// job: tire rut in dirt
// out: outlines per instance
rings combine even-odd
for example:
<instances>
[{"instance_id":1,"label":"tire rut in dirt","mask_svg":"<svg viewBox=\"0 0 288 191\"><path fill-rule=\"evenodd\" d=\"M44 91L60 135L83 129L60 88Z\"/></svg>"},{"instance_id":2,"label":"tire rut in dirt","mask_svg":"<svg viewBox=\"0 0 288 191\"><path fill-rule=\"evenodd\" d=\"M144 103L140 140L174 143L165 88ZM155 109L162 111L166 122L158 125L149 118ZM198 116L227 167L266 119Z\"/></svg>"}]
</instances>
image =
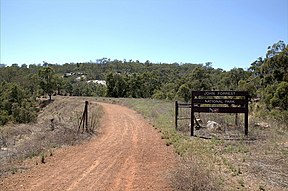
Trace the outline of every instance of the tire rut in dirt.
<instances>
[{"instance_id":1,"label":"tire rut in dirt","mask_svg":"<svg viewBox=\"0 0 288 191\"><path fill-rule=\"evenodd\" d=\"M12 190L67 190L71 191L86 190L156 190L172 190L166 178L167 171L175 165L175 156L171 148L166 146L158 133L137 113L127 108L121 106L101 103L104 109L105 114L102 120L103 121L100 136L94 138L89 142L73 147L62 149L57 155L57 151L52 161L44 165L40 165L21 176L16 174L15 180L8 178L8 182L10 181L14 185Z\"/></svg>"}]
</instances>

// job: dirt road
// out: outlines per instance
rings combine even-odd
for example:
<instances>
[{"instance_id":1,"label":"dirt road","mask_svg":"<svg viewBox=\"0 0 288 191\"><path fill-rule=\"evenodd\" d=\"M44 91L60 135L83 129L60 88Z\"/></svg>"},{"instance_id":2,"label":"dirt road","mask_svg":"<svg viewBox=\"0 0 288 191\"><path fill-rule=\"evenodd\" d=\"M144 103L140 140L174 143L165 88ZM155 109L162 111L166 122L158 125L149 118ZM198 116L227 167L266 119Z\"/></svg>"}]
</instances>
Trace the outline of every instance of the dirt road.
<instances>
[{"instance_id":1,"label":"dirt road","mask_svg":"<svg viewBox=\"0 0 288 191\"><path fill-rule=\"evenodd\" d=\"M30 170L10 176L0 180L0 190L38 190L46 190L57 191L55 190L79 191L126 190L151 190L155 191L172 190L168 178L169 169L172 169L176 162L172 147L167 147L162 139L160 134L152 127L137 113L127 108L121 106L101 103L105 112L100 135L99 135L88 142L77 146L58 149L52 156L47 158L47 163L36 165Z\"/></svg>"}]
</instances>

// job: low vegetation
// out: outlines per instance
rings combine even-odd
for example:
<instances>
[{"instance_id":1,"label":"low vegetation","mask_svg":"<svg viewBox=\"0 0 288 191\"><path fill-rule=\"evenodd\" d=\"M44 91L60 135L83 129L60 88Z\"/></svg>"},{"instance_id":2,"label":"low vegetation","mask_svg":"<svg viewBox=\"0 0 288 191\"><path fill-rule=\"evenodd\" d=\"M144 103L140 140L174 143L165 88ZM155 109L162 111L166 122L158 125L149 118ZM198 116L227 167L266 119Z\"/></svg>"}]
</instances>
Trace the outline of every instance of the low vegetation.
<instances>
[{"instance_id":1,"label":"low vegetation","mask_svg":"<svg viewBox=\"0 0 288 191\"><path fill-rule=\"evenodd\" d=\"M88 99L81 98L77 99L78 98L59 97L42 109L40 112L36 123L20 124L22 125L10 123L0 129L0 175L6 174L13 171L25 169L20 162L27 158L32 158L39 155L39 160L36 161L37 164L45 163L47 157L52 156L54 149L68 145L74 145L90 138L96 133L99 126L102 113L101 107L95 103L89 103L88 132L79 128L79 124L84 108L84 101Z\"/></svg>"},{"instance_id":2,"label":"low vegetation","mask_svg":"<svg viewBox=\"0 0 288 191\"><path fill-rule=\"evenodd\" d=\"M186 184L181 186L175 182L176 189L184 190L190 188L197 190L236 190L285 190L288 186L286 173L288 169L287 153L288 85L288 47L282 40L268 47L265 58L259 57L246 71L242 68L233 68L229 72L219 68L215 69L210 62L204 64L182 63L157 63L121 60L100 59L95 63L67 63L63 65L45 63L37 65L33 64L18 66L18 64L0 68L0 159L1 173L5 173L9 167L12 172L18 169L14 166L8 167L6 162L42 154L44 163L47 155L43 153L52 148L67 144L73 144L84 137L89 133L77 134L79 119L83 110L82 106L71 100L75 98L63 96L99 96L116 97L121 99L104 98L105 100L129 106L143 114L162 134L167 146L172 145L177 153L185 159L173 178L176 182ZM182 121L177 132L174 127L174 105L173 100L188 102L191 98L191 90L235 90L248 91L250 104L250 130L248 138L236 133L237 140L227 140L222 137L223 132L208 132L209 139L193 138L189 136L189 121ZM241 132L241 128L233 126L234 115L198 116L205 123L209 120L214 120L224 127L224 133L233 138L232 132ZM99 117L97 108L89 123L93 125L88 132L95 132ZM54 95L62 95L73 107L64 112L60 108L66 108L66 103L58 100L53 101ZM45 102L39 98L48 95ZM188 169L194 173L182 173ZM198 130L206 135L206 130ZM182 114L189 116L189 111ZM48 102L48 106L41 110ZM196 180L197 175L202 178Z\"/></svg>"},{"instance_id":3,"label":"low vegetation","mask_svg":"<svg viewBox=\"0 0 288 191\"><path fill-rule=\"evenodd\" d=\"M203 64L183 63L152 63L148 60L143 63L131 60L112 60L105 58L97 60L97 62L81 63L67 63L63 65L44 63L39 65L31 64L30 65L24 64L20 67L16 64L9 66L0 68L0 125L4 124L8 121L25 122L29 122L35 120L35 107L33 107L37 97L48 95L50 101L54 94L76 96L99 96L116 97L139 98L148 98L172 100L179 100L187 102L191 99L191 90L244 90L249 92L250 100L259 101L257 108L258 111L273 113L275 118L287 119L288 115L288 69L287 65L288 61L288 47L282 40L268 47L265 58L260 57L246 70L242 68L234 68L228 71L218 68L213 68L211 61ZM18 95L14 95L16 91Z\"/></svg>"},{"instance_id":4,"label":"low vegetation","mask_svg":"<svg viewBox=\"0 0 288 191\"><path fill-rule=\"evenodd\" d=\"M257 190L284 190L288 188L287 175L285 172L288 170L288 145L287 141L288 135L288 127L286 121L279 121L271 119L267 120L253 115L249 115L249 134L246 138L243 133L243 124L240 123L237 136L233 135L229 140L216 136L236 131L229 126L225 131L216 132L212 132L215 136L209 139L198 138L189 136L188 127L189 122L180 124L182 131L176 131L174 125L174 102L148 99L127 99L97 98L100 100L112 103L125 105L130 107L137 111L147 118L155 127L158 131L162 133L162 137L165 141L167 146L173 146L176 152L184 159L172 175L171 179L176 189L181 190ZM201 115L202 120L215 120L220 123L232 123L235 115L225 114L219 116L213 117L210 115ZM198 130L197 133L202 130Z\"/></svg>"},{"instance_id":5,"label":"low vegetation","mask_svg":"<svg viewBox=\"0 0 288 191\"><path fill-rule=\"evenodd\" d=\"M31 96L28 91L24 89L19 85L15 83L9 83L4 82L0 83L0 126L3 125L9 121L14 121L20 123L27 123L35 121L37 117L37 111L36 103L35 99L31 98Z\"/></svg>"}]
</instances>

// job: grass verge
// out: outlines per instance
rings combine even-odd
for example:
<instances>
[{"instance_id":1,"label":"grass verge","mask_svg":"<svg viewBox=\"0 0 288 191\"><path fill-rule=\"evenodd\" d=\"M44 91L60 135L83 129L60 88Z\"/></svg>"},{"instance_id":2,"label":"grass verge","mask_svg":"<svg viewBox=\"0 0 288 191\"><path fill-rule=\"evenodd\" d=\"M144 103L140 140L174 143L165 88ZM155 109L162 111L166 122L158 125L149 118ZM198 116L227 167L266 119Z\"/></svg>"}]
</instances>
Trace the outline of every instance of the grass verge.
<instances>
[{"instance_id":1,"label":"grass verge","mask_svg":"<svg viewBox=\"0 0 288 191\"><path fill-rule=\"evenodd\" d=\"M0 176L5 175L11 172L13 173L27 169L23 167L21 161L22 161L28 158L39 157L37 164L44 164L47 157L53 157L53 149L60 147L77 144L92 137L97 131L97 129L100 125L100 120L103 112L101 106L93 103L89 105L88 132L84 131L78 129L84 106L84 102L85 98L78 98L58 97L54 102L46 106L40 113L38 117L37 123L25 124L8 124L0 129Z\"/></svg>"},{"instance_id":2,"label":"grass verge","mask_svg":"<svg viewBox=\"0 0 288 191\"><path fill-rule=\"evenodd\" d=\"M159 130L162 134L162 138L166 140L166 146L173 145L175 152L183 158L183 162L177 167L176 172L173 172L172 180L175 189L182 190L264 190L288 190L288 175L284 172L288 172L288 139L287 124L280 123L276 121L265 121L270 126L266 128L259 127L255 125L259 122L263 122L262 118L258 118L253 116L249 116L249 135L252 139L239 135L236 140L229 140L213 138L209 139L196 138L192 138L185 132L176 131L174 127L174 103L169 101L146 99L122 99L98 98L98 100L127 106L139 112ZM228 114L227 121L233 121L229 115Z\"/></svg>"}]
</instances>

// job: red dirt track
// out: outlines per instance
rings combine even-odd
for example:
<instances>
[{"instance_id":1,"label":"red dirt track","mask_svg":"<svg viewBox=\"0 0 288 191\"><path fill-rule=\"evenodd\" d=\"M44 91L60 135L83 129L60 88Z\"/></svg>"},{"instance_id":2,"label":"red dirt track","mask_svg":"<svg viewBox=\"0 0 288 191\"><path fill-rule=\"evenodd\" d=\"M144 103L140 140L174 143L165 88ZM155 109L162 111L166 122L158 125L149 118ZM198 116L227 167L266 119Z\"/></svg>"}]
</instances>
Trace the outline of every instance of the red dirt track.
<instances>
[{"instance_id":1,"label":"red dirt track","mask_svg":"<svg viewBox=\"0 0 288 191\"><path fill-rule=\"evenodd\" d=\"M26 190L33 191L48 190L55 191L59 190L76 191L80 191L133 190L149 190L158 191L173 190L170 184L169 177L169 171L172 170L176 163L176 158L172 147L167 147L161 138L161 134L150 125L138 114L134 111L122 106L110 104L100 103L103 107L104 113L102 120L102 125L100 134L88 142L77 146L62 148L54 151L53 156L47 158L45 164L34 165L30 170L0 179L0 190L13 190L17 191Z\"/></svg>"}]
</instances>

